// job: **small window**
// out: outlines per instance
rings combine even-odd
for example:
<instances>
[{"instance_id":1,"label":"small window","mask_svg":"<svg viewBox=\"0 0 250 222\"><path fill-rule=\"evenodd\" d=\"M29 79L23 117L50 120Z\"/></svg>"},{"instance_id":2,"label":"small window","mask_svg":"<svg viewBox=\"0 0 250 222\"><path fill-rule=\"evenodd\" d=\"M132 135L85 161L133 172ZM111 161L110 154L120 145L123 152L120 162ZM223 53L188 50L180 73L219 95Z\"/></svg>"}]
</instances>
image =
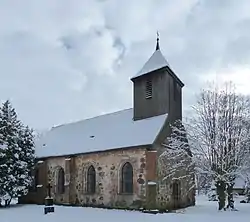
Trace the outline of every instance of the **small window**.
<instances>
[{"instance_id":1,"label":"small window","mask_svg":"<svg viewBox=\"0 0 250 222\"><path fill-rule=\"evenodd\" d=\"M152 98L152 81L153 80L149 79L146 81L145 94L145 98L148 99Z\"/></svg>"},{"instance_id":2,"label":"small window","mask_svg":"<svg viewBox=\"0 0 250 222\"><path fill-rule=\"evenodd\" d=\"M92 194L94 194L96 190L96 175L95 168L92 166L91 165L88 169L87 174L87 193Z\"/></svg>"}]
</instances>

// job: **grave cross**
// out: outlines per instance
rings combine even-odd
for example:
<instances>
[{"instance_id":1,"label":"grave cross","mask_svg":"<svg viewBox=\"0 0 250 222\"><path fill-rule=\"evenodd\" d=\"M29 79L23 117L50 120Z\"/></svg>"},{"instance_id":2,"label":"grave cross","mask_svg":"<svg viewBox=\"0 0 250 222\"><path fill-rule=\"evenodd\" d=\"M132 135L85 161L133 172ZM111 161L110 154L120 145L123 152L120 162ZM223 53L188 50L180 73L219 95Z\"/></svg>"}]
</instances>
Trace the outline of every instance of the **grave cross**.
<instances>
[{"instance_id":1,"label":"grave cross","mask_svg":"<svg viewBox=\"0 0 250 222\"><path fill-rule=\"evenodd\" d=\"M52 187L49 182L47 186L48 192L48 197L51 197L51 189Z\"/></svg>"}]
</instances>

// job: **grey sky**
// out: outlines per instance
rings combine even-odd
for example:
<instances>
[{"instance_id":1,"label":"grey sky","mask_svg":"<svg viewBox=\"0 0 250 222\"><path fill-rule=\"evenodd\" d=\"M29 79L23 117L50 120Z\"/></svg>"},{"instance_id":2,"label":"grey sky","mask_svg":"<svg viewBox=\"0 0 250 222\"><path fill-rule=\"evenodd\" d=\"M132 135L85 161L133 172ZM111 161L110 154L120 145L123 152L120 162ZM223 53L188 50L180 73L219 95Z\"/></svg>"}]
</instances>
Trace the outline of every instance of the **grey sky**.
<instances>
[{"instance_id":1,"label":"grey sky","mask_svg":"<svg viewBox=\"0 0 250 222\"><path fill-rule=\"evenodd\" d=\"M27 0L22 1L10 0L1 0L0 8L0 100L10 99L22 120L34 128L48 128L52 126L130 107L132 106L132 84L129 78L137 73L155 49L156 30L159 30L161 50L175 72L185 82L184 97L184 108L188 108L193 103L195 94L206 80L213 78L230 79L234 80L243 92L250 92L248 85L250 78L250 0L244 0L152 0L126 1L104 0L100 1L88 0L45 0L41 1Z\"/></svg>"}]
</instances>

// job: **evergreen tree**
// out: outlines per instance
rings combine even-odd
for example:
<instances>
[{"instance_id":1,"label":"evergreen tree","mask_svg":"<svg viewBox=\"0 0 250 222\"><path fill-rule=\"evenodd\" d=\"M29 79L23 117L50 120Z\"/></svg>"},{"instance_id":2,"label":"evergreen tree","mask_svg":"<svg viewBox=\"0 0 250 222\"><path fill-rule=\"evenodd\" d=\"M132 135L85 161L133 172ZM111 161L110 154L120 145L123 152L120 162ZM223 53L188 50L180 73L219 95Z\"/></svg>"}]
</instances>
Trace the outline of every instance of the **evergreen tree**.
<instances>
[{"instance_id":1,"label":"evergreen tree","mask_svg":"<svg viewBox=\"0 0 250 222\"><path fill-rule=\"evenodd\" d=\"M0 130L0 176L0 206L2 206L2 202L4 198L5 192L5 183L7 175L7 170L8 168L6 164L7 159L6 156L6 146L3 140L3 136ZM0 111L0 123L1 121L1 109Z\"/></svg>"},{"instance_id":2,"label":"evergreen tree","mask_svg":"<svg viewBox=\"0 0 250 222\"><path fill-rule=\"evenodd\" d=\"M17 183L17 189L16 194L17 196L24 195L28 192L28 190L32 183L31 171L33 168L35 160L34 149L34 137L33 132L27 125L26 127L22 127L19 133L18 145L19 149L18 156L18 163L17 170L19 171Z\"/></svg>"},{"instance_id":3,"label":"evergreen tree","mask_svg":"<svg viewBox=\"0 0 250 222\"><path fill-rule=\"evenodd\" d=\"M0 129L3 139L5 146L4 155L5 153L5 161L4 165L6 171L7 169L7 173L3 179L3 184L2 182L3 189L2 191L5 196L5 199L7 199L7 202L11 200L11 198L15 196L13 187L14 188L17 181L16 180L16 176L17 172L15 172L16 168L16 155L15 155L18 151L18 133L20 129L21 125L19 121L17 119L17 115L14 108L13 109L9 101L7 100L3 105L1 109L1 118Z\"/></svg>"},{"instance_id":4,"label":"evergreen tree","mask_svg":"<svg viewBox=\"0 0 250 222\"><path fill-rule=\"evenodd\" d=\"M9 205L12 198L15 198L20 196L26 194L31 183L31 178L29 172L31 171L34 161L34 145L32 131L28 127L24 127L18 119L15 110L11 105L9 101L6 101L3 105L1 109L0 128L1 141L2 145L0 161L1 176L0 184L1 194L5 200L5 205Z\"/></svg>"}]
</instances>

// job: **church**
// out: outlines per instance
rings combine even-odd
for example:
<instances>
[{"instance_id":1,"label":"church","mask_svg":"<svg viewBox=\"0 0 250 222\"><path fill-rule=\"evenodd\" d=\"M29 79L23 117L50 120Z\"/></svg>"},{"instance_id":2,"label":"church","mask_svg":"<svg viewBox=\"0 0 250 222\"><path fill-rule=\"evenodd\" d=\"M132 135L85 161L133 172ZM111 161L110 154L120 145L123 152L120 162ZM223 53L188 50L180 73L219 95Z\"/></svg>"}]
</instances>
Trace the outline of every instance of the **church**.
<instances>
[{"instance_id":1,"label":"church","mask_svg":"<svg viewBox=\"0 0 250 222\"><path fill-rule=\"evenodd\" d=\"M138 73L131 78L133 85L133 108L107 114L84 120L54 127L39 138L36 142L36 167L34 173L34 184L26 196L20 198L20 203L26 203L43 204L46 197L48 184L51 186L51 191L55 204L118 208L119 209L137 209L141 208L160 209L174 209L195 205L195 195L194 188L190 188L187 184L194 183L194 176L192 181L187 181L185 174L195 173L188 171L185 167L167 180L163 180L164 176L161 172L159 161L160 155L165 148L163 145L170 134L170 124L177 119L182 119L182 89L184 84L173 71L161 52L158 37L156 47L151 56Z\"/></svg>"}]
</instances>

